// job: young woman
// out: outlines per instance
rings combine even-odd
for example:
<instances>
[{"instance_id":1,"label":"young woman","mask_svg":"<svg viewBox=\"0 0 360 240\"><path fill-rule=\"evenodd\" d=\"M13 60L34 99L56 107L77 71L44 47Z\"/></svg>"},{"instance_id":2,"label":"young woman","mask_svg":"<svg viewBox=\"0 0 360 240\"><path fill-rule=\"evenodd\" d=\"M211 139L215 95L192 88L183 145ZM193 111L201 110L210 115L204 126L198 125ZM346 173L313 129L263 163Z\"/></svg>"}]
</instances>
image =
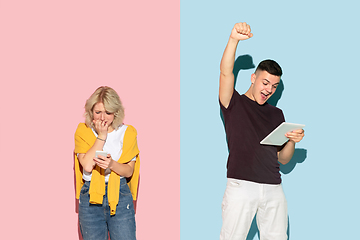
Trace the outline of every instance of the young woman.
<instances>
[{"instance_id":1,"label":"young woman","mask_svg":"<svg viewBox=\"0 0 360 240\"><path fill-rule=\"evenodd\" d=\"M85 123L80 123L75 134L75 165L76 187L76 196L79 201L79 221L81 234L84 240L107 240L109 234L111 240L116 240L120 239L129 240L135 240L136 236L135 215L133 203L136 199L140 165L139 154L137 143L137 133L134 127L123 124L124 114L124 109L116 91L109 87L99 87L90 97L86 102L85 107ZM98 151L104 151L107 153L103 156L95 154Z\"/></svg>"}]
</instances>

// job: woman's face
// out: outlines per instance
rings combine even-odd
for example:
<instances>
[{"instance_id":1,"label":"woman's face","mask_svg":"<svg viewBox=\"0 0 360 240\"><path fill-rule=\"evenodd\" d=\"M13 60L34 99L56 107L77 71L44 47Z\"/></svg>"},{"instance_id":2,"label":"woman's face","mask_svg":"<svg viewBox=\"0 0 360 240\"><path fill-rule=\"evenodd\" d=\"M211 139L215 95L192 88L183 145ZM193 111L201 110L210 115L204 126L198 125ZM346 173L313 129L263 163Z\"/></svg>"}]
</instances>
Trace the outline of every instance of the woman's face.
<instances>
[{"instance_id":1,"label":"woman's face","mask_svg":"<svg viewBox=\"0 0 360 240\"><path fill-rule=\"evenodd\" d=\"M98 120L108 122L108 126L109 124L110 126L114 119L114 113L107 112L104 107L103 103L100 102L96 104L95 105L93 108L93 120Z\"/></svg>"}]
</instances>

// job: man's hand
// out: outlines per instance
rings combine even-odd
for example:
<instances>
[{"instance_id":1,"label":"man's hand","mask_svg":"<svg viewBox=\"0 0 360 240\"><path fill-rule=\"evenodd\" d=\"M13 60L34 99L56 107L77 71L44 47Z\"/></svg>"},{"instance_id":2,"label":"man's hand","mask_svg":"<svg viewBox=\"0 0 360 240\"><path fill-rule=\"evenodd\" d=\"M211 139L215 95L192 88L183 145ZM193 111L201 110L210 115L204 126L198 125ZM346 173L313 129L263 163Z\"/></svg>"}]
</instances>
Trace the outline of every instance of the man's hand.
<instances>
[{"instance_id":1,"label":"man's hand","mask_svg":"<svg viewBox=\"0 0 360 240\"><path fill-rule=\"evenodd\" d=\"M304 130L302 129L298 129L300 130L295 130L291 132L286 133L285 136L291 141L295 142L295 143L299 142L303 139L304 135Z\"/></svg>"},{"instance_id":2,"label":"man's hand","mask_svg":"<svg viewBox=\"0 0 360 240\"><path fill-rule=\"evenodd\" d=\"M250 26L245 22L241 22L243 23L236 23L233 29L232 30L230 37L231 38L239 41L248 39L252 37L254 35L251 33L251 29Z\"/></svg>"},{"instance_id":3,"label":"man's hand","mask_svg":"<svg viewBox=\"0 0 360 240\"><path fill-rule=\"evenodd\" d=\"M278 161L283 164L287 164L291 159L294 153L295 149L295 143L299 142L303 139L304 135L304 130L302 129L298 129L300 130L296 130L286 133L285 135L289 140L278 154Z\"/></svg>"}]
</instances>

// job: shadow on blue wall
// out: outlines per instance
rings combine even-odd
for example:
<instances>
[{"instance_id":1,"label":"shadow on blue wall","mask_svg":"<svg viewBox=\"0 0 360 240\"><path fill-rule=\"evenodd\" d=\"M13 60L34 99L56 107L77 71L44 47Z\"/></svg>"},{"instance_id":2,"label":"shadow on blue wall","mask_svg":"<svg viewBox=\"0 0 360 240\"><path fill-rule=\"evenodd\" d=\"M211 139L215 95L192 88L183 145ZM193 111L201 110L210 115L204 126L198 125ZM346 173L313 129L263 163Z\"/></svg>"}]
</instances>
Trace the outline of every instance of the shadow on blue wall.
<instances>
[{"instance_id":1,"label":"shadow on blue wall","mask_svg":"<svg viewBox=\"0 0 360 240\"><path fill-rule=\"evenodd\" d=\"M259 237L257 238L261 240L260 238L259 231L257 227L256 220L256 215L252 222L248 235L246 239L247 240L253 240L256 234ZM290 225L289 216L288 219L288 227L287 234L289 240L290 238Z\"/></svg>"},{"instance_id":2,"label":"shadow on blue wall","mask_svg":"<svg viewBox=\"0 0 360 240\"><path fill-rule=\"evenodd\" d=\"M240 55L236 60L235 59L233 72L234 76L234 87L235 87L237 80L238 72L239 74L240 70L247 70L255 68L252 57L249 55Z\"/></svg>"},{"instance_id":3,"label":"shadow on blue wall","mask_svg":"<svg viewBox=\"0 0 360 240\"><path fill-rule=\"evenodd\" d=\"M280 172L283 174L289 174L295 167L299 163L304 162L307 156L307 149L295 149L294 155L289 163L285 165L280 164ZM249 55L241 55L235 60L233 72L235 81L234 82L234 89L237 81L237 77L240 71L255 68L252 57ZM280 82L275 92L267 102L272 105L276 106L281 97L284 90L284 86L282 78L280 79ZM256 222L256 215L253 220L246 240L253 240L256 234L260 240L259 231ZM288 240L290 240L290 222L288 216L288 231L287 229ZM220 108L220 116L224 126L224 119Z\"/></svg>"},{"instance_id":4,"label":"shadow on blue wall","mask_svg":"<svg viewBox=\"0 0 360 240\"><path fill-rule=\"evenodd\" d=\"M293 156L290 162L285 165L280 164L280 169L281 173L286 174L290 173L295 167L298 163L303 163L305 160L307 156L307 151L306 149L296 148Z\"/></svg>"}]
</instances>

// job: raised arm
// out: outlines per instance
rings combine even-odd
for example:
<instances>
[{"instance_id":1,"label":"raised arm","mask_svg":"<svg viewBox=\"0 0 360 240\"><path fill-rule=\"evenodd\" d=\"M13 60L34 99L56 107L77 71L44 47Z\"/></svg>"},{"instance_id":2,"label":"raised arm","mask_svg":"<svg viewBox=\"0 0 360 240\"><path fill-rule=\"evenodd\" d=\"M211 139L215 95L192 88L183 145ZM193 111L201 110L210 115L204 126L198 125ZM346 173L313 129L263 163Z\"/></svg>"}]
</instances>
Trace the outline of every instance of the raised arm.
<instances>
[{"instance_id":1,"label":"raised arm","mask_svg":"<svg viewBox=\"0 0 360 240\"><path fill-rule=\"evenodd\" d=\"M233 71L235 59L235 55L237 47L239 41L248 39L252 37L253 35L251 32L250 26L244 22L242 23L237 23L233 28L228 42L224 52L222 58L220 66L220 74L219 95L220 101L223 106L227 108L230 102L234 89L234 76Z\"/></svg>"}]
</instances>

